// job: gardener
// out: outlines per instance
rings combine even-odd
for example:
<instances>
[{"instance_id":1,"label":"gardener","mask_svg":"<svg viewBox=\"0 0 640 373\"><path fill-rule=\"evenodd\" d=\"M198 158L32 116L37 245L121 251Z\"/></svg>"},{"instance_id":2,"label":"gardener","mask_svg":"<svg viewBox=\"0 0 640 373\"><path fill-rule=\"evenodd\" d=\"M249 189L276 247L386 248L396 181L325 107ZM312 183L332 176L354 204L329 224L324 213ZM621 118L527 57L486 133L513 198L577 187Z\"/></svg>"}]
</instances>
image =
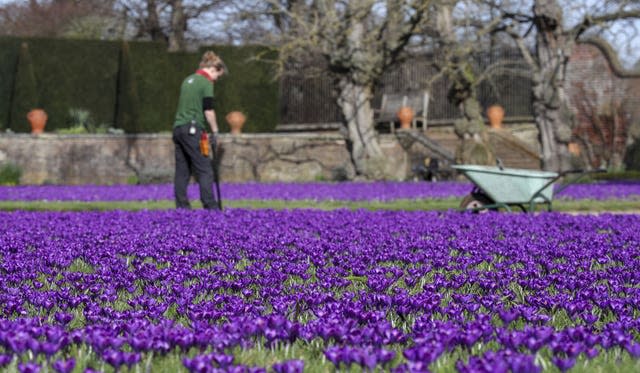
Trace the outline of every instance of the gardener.
<instances>
[{"instance_id":1,"label":"gardener","mask_svg":"<svg viewBox=\"0 0 640 373\"><path fill-rule=\"evenodd\" d=\"M216 209L217 205L212 192L213 174L207 151L201 148L200 143L201 138L206 129L205 125L207 122L212 133L210 140L213 149L216 145L218 128L215 112L213 108L214 82L225 73L225 66L221 58L212 51L207 51L203 55L199 65L199 69L184 80L181 86L179 101L173 129L173 141L175 145L175 166L174 189L176 204L177 208L190 208L190 204L187 194L187 189L192 169L199 184L200 198L205 209Z\"/></svg>"}]
</instances>

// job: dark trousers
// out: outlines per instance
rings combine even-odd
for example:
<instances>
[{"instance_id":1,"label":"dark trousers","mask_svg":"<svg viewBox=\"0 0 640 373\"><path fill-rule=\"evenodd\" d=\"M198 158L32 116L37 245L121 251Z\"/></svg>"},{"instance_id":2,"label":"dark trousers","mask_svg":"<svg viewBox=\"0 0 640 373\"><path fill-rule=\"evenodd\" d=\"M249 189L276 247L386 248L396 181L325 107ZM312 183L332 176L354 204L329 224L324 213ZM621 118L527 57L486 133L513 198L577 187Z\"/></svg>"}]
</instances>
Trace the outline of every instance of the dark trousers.
<instances>
[{"instance_id":1,"label":"dark trousers","mask_svg":"<svg viewBox=\"0 0 640 373\"><path fill-rule=\"evenodd\" d=\"M187 189L192 170L198 182L200 191L200 198L205 209L217 209L217 203L213 196L212 188L213 184L213 173L210 159L201 154L199 145L199 141L202 133L201 129L196 127L196 134L189 134L190 125L184 125L173 128L173 141L175 145L175 166L174 189L176 205L177 208L191 208L187 193Z\"/></svg>"}]
</instances>

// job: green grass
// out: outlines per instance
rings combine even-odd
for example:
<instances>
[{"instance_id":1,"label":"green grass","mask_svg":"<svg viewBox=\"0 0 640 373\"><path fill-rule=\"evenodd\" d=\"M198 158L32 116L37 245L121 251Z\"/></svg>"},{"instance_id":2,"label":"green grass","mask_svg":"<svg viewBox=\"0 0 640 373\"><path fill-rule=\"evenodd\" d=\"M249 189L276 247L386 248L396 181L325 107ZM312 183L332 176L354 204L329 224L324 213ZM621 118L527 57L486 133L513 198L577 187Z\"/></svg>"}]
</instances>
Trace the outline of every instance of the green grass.
<instances>
[{"instance_id":1,"label":"green grass","mask_svg":"<svg viewBox=\"0 0 640 373\"><path fill-rule=\"evenodd\" d=\"M309 343L297 342L291 345L282 344L273 348L268 348L263 346L250 349L235 348L225 352L234 355L234 364L242 364L248 366L271 367L274 363L295 359L305 360L305 373L321 373L338 371L321 353L321 344L313 345L316 341ZM629 372L640 371L640 362L618 348L606 351L601 351L599 355L593 359L586 359L583 354L579 356L574 367L569 371L573 373L583 372L588 373ZM182 353L172 352L166 355L147 353L142 354L140 362L129 369L125 366L120 368L119 372L187 372L182 363ZM77 346L73 345L68 355L76 358L76 367L74 372L80 372L88 368L97 369L107 373L116 372L113 368L103 361L86 345ZM441 355L439 359L430 365L431 371L438 372L456 372L455 364L458 359L467 359L470 351L459 348L453 351ZM543 368L543 372L560 372L551 361L551 352L544 348L536 354L536 363ZM49 362L40 356L36 360L44 369L40 371L53 372L51 361L64 357L57 354ZM17 367L19 360L14 358L11 364L3 368L3 372L11 373L18 372ZM358 373L367 371L354 364L348 370L344 364L339 371ZM474 355L492 348L491 346L474 346L471 351ZM397 357L385 368L396 366L405 359ZM192 356L197 353L193 348L187 355ZM380 372L385 371L379 366L374 372ZM397 349L396 353L401 354L401 349ZM24 355L25 361L29 357ZM267 368L268 373L273 371Z\"/></svg>"},{"instance_id":2,"label":"green grass","mask_svg":"<svg viewBox=\"0 0 640 373\"><path fill-rule=\"evenodd\" d=\"M386 201L359 201L355 202L343 201L325 201L297 200L293 201L275 200L235 200L223 201L223 207L228 208L273 209L277 210L303 208L329 210L342 208L351 209L386 210L402 210L409 211L432 210L440 211L458 208L461 199L455 198L440 199L402 200ZM114 201L92 202L64 201L0 201L0 210L10 211L17 210L46 211L84 211L129 210L133 211L171 209L175 207L174 202L169 200L159 201ZM640 210L640 200L560 200L553 201L553 210L567 212L596 212L611 211L620 212ZM193 201L192 208L201 208L200 201ZM538 211L544 211L546 206L538 206ZM520 211L516 207L513 211Z\"/></svg>"}]
</instances>

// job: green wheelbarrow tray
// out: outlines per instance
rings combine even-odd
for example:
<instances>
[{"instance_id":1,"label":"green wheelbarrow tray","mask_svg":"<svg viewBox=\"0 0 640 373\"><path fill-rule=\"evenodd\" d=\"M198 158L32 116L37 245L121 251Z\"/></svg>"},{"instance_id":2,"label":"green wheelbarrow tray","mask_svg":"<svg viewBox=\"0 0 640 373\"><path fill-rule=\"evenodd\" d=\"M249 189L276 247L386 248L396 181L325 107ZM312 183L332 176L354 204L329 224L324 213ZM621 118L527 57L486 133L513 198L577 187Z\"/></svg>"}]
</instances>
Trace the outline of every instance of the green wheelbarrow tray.
<instances>
[{"instance_id":1,"label":"green wheelbarrow tray","mask_svg":"<svg viewBox=\"0 0 640 373\"><path fill-rule=\"evenodd\" d=\"M546 171L477 165L452 165L451 167L459 171L474 184L474 189L469 195L465 197L460 205L461 209L478 211L484 209L496 210L501 207L510 212L512 207L517 207L526 212L534 212L537 204L546 204L549 212L551 209L555 182L562 177L571 173L581 174L562 187L563 188L576 181L588 172L581 170L572 170L559 173ZM554 191L558 193L561 189Z\"/></svg>"}]
</instances>

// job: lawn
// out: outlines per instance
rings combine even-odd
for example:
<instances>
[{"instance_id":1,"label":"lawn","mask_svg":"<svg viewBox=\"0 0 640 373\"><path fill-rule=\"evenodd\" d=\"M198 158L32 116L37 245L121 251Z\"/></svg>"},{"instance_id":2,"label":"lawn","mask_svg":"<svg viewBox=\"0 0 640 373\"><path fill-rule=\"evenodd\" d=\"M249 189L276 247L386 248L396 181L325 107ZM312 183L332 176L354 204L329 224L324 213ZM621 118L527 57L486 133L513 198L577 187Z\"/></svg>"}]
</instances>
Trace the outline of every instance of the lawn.
<instances>
[{"instance_id":1,"label":"lawn","mask_svg":"<svg viewBox=\"0 0 640 373\"><path fill-rule=\"evenodd\" d=\"M472 184L460 182L355 182L351 183L223 183L220 188L224 206L234 208L269 208L276 209L299 208L334 209L338 208L380 210L440 210L457 209L463 197L472 190ZM0 186L0 210L107 210L120 209L124 210L169 209L174 207L172 184L156 184L152 185L114 185L110 186L94 185L69 186L51 185L29 186ZM610 181L589 184L572 184L553 198L553 209L559 211L640 211L640 182ZM188 192L194 207L199 208L197 185L191 185Z\"/></svg>"}]
</instances>

